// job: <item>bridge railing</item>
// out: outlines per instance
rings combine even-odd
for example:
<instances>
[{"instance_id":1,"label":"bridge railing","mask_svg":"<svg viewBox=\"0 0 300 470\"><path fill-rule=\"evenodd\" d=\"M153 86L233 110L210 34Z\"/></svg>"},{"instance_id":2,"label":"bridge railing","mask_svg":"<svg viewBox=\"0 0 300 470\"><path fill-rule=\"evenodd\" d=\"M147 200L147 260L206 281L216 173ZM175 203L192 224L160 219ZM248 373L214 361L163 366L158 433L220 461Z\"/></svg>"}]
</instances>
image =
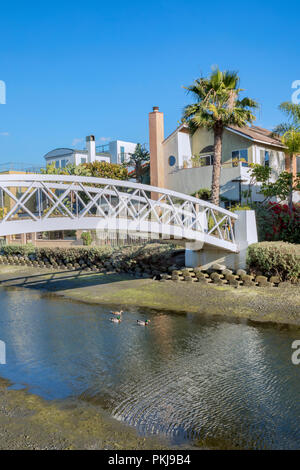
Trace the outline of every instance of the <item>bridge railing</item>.
<instances>
[{"instance_id":1,"label":"bridge railing","mask_svg":"<svg viewBox=\"0 0 300 470\"><path fill-rule=\"evenodd\" d=\"M163 232L168 232L167 228L174 228L169 232L176 237L199 240L205 235L207 240L215 238L227 244L234 244L234 222L237 216L227 210L197 198L161 188L126 181L64 175L47 175L35 174L15 175L0 175L0 233L4 233L8 223L15 222L15 230L21 230L19 225L26 220L41 223L51 231L51 221L59 219L68 219L74 222L74 226L80 228L83 220L95 218L99 221L126 220L130 226L130 230L145 231L145 227L157 231L158 227ZM101 227L106 227L102 222Z\"/></svg>"}]
</instances>

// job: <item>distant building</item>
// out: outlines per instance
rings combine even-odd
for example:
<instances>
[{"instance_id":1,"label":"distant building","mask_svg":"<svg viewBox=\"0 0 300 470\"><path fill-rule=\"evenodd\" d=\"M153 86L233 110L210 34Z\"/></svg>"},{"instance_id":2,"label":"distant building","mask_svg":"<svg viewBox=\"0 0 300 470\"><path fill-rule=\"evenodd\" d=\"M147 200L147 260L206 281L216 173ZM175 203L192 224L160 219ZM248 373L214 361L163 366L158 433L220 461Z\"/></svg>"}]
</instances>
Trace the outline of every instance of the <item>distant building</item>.
<instances>
[{"instance_id":1,"label":"distant building","mask_svg":"<svg viewBox=\"0 0 300 470\"><path fill-rule=\"evenodd\" d=\"M130 160L130 153L134 153L137 143L129 142L118 140L113 141L101 146L96 146L95 137L92 135L86 137L86 149L79 150L68 148L59 148L52 150L45 155L46 165L54 163L57 168L63 168L69 164L75 164L76 166L83 163L98 161L102 161L120 164Z\"/></svg>"}]
</instances>

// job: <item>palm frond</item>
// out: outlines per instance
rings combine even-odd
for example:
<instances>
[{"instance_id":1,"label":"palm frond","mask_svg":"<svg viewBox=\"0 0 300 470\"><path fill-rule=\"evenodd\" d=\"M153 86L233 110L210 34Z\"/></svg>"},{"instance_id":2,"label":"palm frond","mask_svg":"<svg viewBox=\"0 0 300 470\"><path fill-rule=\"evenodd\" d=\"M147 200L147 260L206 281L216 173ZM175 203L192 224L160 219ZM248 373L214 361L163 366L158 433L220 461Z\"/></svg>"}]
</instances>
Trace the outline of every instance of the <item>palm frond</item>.
<instances>
[{"instance_id":1,"label":"palm frond","mask_svg":"<svg viewBox=\"0 0 300 470\"><path fill-rule=\"evenodd\" d=\"M278 137L282 136L287 132L292 129L292 125L288 123L282 123L278 125L273 129L273 130L271 135L274 137Z\"/></svg>"},{"instance_id":2,"label":"palm frond","mask_svg":"<svg viewBox=\"0 0 300 470\"><path fill-rule=\"evenodd\" d=\"M284 102L279 105L279 109L285 113L288 117L290 119L293 121L294 125L300 125L300 104L295 104L291 102Z\"/></svg>"},{"instance_id":3,"label":"palm frond","mask_svg":"<svg viewBox=\"0 0 300 470\"><path fill-rule=\"evenodd\" d=\"M195 132L198 127L212 128L216 122L224 126L232 124L242 127L254 121L255 117L252 111L258 107L257 102L247 97L239 100L239 95L242 90L239 87L239 78L237 72L223 71L216 67L208 78L200 78L195 80L193 84L185 89L195 97L196 102L185 107L183 111L183 120L190 123L191 132Z\"/></svg>"}]
</instances>

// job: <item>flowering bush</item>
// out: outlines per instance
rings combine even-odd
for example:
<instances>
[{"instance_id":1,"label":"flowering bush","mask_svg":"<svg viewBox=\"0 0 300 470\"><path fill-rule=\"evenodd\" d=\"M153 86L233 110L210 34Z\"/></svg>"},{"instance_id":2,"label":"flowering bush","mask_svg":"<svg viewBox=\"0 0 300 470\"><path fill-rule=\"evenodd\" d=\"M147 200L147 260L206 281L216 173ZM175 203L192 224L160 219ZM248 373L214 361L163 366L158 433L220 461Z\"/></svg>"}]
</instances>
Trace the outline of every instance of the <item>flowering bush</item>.
<instances>
[{"instance_id":1,"label":"flowering bush","mask_svg":"<svg viewBox=\"0 0 300 470\"><path fill-rule=\"evenodd\" d=\"M291 243L300 243L300 204L294 204L292 211L289 208L287 204L281 204L273 202L269 202L267 206L261 206L256 208L256 213L260 240L273 241L283 241Z\"/></svg>"}]
</instances>

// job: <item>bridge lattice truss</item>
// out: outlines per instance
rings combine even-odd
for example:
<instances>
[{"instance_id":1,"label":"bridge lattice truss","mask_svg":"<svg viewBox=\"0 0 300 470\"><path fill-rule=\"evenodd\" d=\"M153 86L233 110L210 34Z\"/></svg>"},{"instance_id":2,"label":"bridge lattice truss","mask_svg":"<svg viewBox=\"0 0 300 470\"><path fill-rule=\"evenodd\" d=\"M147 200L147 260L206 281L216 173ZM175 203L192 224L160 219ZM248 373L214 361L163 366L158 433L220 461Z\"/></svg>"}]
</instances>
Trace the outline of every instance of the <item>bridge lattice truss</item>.
<instances>
[{"instance_id":1,"label":"bridge lattice truss","mask_svg":"<svg viewBox=\"0 0 300 470\"><path fill-rule=\"evenodd\" d=\"M189 241L199 241L231 251L237 251L234 235L234 222L237 217L235 214L200 199L165 189L124 181L106 179L71 176L31 174L15 175L0 175L0 236L24 233L61 230L92 229L149 233L154 238L161 237Z\"/></svg>"}]
</instances>

